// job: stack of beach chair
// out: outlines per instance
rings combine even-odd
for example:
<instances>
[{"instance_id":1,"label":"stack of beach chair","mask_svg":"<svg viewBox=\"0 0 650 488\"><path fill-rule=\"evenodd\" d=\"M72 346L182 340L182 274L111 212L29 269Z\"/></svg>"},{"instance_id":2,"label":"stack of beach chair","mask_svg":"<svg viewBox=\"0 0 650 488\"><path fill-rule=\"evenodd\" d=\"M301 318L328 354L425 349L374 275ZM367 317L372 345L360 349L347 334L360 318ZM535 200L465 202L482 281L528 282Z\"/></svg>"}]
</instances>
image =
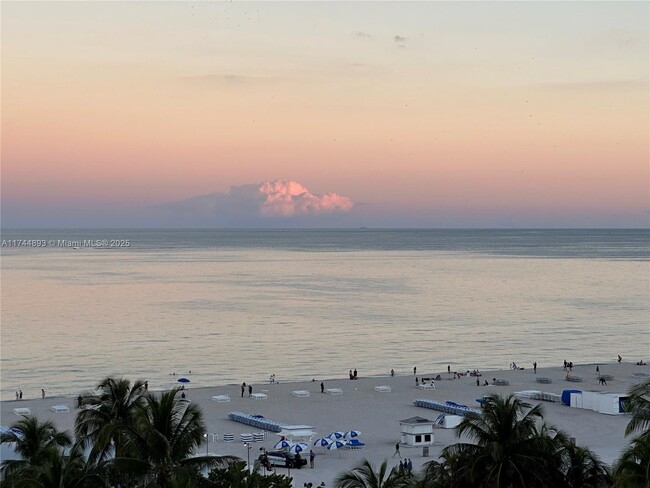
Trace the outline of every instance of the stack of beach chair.
<instances>
[{"instance_id":1,"label":"stack of beach chair","mask_svg":"<svg viewBox=\"0 0 650 488\"><path fill-rule=\"evenodd\" d=\"M469 413L481 414L480 410L470 408L465 405L460 405L450 401L443 403L435 400L421 399L417 399L412 402L416 406L436 410L453 415L458 415L463 416Z\"/></svg>"},{"instance_id":2,"label":"stack of beach chair","mask_svg":"<svg viewBox=\"0 0 650 488\"><path fill-rule=\"evenodd\" d=\"M280 432L283 426L279 423L265 418L259 415L253 415L241 412L232 412L228 414L228 419L251 426L274 432Z\"/></svg>"}]
</instances>

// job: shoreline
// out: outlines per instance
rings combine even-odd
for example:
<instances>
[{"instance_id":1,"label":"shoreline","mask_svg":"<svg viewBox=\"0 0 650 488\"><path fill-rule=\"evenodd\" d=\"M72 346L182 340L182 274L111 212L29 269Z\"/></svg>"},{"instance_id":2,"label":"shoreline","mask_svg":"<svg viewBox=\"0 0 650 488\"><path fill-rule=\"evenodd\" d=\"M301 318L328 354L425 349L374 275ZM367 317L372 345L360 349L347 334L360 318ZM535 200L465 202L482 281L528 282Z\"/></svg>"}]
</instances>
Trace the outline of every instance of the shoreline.
<instances>
[{"instance_id":1,"label":"shoreline","mask_svg":"<svg viewBox=\"0 0 650 488\"><path fill-rule=\"evenodd\" d=\"M537 375L530 369L481 371L480 383L500 377L510 383L506 386L476 386L476 377L470 376L454 379L446 372L418 371L418 378L441 376L434 390L420 390L415 388L415 375L369 376L351 380L347 378L253 384L253 393L263 393L269 397L261 401L241 395L240 385L232 384L193 388L190 382L185 388L186 398L201 405L208 434L217 434L217 442L208 441L207 451L219 455L231 454L246 459L247 452L240 441L240 434L261 430L228 420L228 412L238 411L262 415L268 419L285 424L313 425L317 438L336 430L361 430L360 439L367 444L365 450L333 452L314 447L317 465L314 469L290 470L296 487L310 481L316 486L323 480L329 485L339 473L350 469L365 458L376 465L387 459L390 467L400 461L393 456L395 443L400 437L399 421L416 415L434 420L441 412L413 406L413 399L426 399L455 402L477 409L476 399L488 394L508 395L517 391L534 390L558 394L567 389L616 393L624 393L643 379L633 377L634 372L650 374L650 367L627 363L593 363L574 365L572 374L583 378L581 383L567 382L562 367L537 368ZM611 463L632 438L623 436L629 415L607 415L588 410L567 407L557 403L524 400L533 405L542 402L546 421L566 431L578 444L591 448L607 463ZM0 425L8 427L21 418L13 412L13 408L28 408L41 420L52 419L59 429L72 432L76 413L76 395L47 397L43 399L4 400L0 402ZM430 447L430 457L423 457L421 448L404 448L402 455L412 458L415 470L419 470L424 463L437 459L443 448L458 441L454 429L434 429L434 445ZM271 450L278 436L268 432L265 441L254 445L255 452L260 446ZM343 395L332 396L320 393L320 381L328 388L341 388ZM599 385L595 370L597 364L601 374L614 376L607 386ZM57 404L69 405L69 412L54 413L50 408ZM212 402L212 395L230 395L229 403ZM293 390L308 390L311 396L300 398L292 395ZM392 392L376 392L374 386L390 385ZM223 433L235 434L235 442L223 442ZM552 384L536 383L536 377L549 377ZM150 386L150 392L164 391ZM286 474L286 470L278 469L278 473Z\"/></svg>"}]
</instances>

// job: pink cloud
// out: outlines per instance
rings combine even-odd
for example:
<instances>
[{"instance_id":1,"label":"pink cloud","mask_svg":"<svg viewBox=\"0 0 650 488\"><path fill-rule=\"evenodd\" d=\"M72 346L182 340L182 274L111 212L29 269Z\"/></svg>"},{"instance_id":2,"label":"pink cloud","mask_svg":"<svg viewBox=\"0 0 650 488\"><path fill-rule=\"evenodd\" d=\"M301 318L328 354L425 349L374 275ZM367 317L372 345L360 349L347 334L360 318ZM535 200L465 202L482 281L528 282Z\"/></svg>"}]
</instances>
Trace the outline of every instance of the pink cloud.
<instances>
[{"instance_id":1,"label":"pink cloud","mask_svg":"<svg viewBox=\"0 0 650 488\"><path fill-rule=\"evenodd\" d=\"M303 215L315 215L339 212L346 212L352 209L353 203L351 199L334 193L328 193L321 195L312 193L303 185L295 181L283 181L278 180L264 182L259 185L258 190L263 197L260 207L260 214L269 217L287 217Z\"/></svg>"}]
</instances>

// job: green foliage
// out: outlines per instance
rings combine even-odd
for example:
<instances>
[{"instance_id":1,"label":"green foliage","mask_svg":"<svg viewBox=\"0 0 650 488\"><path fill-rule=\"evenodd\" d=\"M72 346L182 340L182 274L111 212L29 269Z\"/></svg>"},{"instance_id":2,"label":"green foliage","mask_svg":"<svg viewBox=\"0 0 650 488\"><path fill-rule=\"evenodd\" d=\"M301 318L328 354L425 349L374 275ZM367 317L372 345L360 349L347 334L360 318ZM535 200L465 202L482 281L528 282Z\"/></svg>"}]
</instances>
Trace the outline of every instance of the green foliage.
<instances>
[{"instance_id":1,"label":"green foliage","mask_svg":"<svg viewBox=\"0 0 650 488\"><path fill-rule=\"evenodd\" d=\"M241 461L230 464L227 468L214 469L210 472L208 478L208 483L202 484L202 488L292 488L292 478L284 475L274 474L263 475L257 471L249 473L245 462Z\"/></svg>"},{"instance_id":2,"label":"green foliage","mask_svg":"<svg viewBox=\"0 0 650 488\"><path fill-rule=\"evenodd\" d=\"M341 474L335 481L336 488L403 488L413 485L413 479L393 468L389 472L387 466L387 460L380 465L378 472L368 460L364 460L350 472Z\"/></svg>"}]
</instances>

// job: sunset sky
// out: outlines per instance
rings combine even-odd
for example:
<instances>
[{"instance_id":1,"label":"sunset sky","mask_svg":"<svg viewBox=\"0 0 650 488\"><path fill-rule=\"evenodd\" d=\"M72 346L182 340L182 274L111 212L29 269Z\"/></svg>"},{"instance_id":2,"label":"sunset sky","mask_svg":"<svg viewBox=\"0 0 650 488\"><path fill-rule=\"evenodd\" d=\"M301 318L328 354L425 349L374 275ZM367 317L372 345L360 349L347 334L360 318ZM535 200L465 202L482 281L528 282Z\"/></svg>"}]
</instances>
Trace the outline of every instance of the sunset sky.
<instances>
[{"instance_id":1,"label":"sunset sky","mask_svg":"<svg viewBox=\"0 0 650 488\"><path fill-rule=\"evenodd\" d=\"M649 2L1 2L2 79L1 199L3 227L202 226L565 227L648 227L650 213Z\"/></svg>"}]
</instances>

